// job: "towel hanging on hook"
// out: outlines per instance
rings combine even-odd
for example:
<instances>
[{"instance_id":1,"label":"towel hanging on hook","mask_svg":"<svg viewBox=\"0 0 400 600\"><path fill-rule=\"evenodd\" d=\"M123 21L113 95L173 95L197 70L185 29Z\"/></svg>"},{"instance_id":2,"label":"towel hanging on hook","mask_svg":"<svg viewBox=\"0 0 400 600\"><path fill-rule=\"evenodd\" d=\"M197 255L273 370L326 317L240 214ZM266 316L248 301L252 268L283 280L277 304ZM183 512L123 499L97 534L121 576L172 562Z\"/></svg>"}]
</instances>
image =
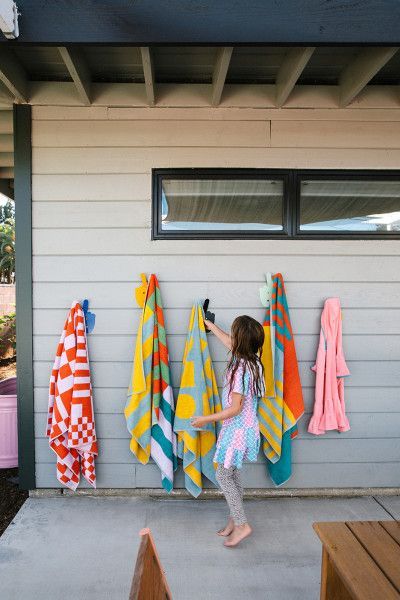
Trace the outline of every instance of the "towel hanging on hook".
<instances>
[{"instance_id":1,"label":"towel hanging on hook","mask_svg":"<svg viewBox=\"0 0 400 600\"><path fill-rule=\"evenodd\" d=\"M80 472L91 486L96 487L95 460L98 454L89 360L83 310L82 306L79 301L74 301L68 314L58 346L50 380L46 436L49 438L49 445L57 457L57 477L60 482L74 491L80 482Z\"/></svg>"}]
</instances>

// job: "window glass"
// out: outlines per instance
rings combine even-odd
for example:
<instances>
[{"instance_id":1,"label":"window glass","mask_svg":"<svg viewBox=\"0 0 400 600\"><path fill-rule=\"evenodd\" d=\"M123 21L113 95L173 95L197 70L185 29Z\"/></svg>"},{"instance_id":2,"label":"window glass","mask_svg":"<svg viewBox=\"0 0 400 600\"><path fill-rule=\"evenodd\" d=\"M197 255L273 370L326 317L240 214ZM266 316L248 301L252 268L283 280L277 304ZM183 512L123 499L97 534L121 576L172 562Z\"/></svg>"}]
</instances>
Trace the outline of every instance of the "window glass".
<instances>
[{"instance_id":1,"label":"window glass","mask_svg":"<svg viewBox=\"0 0 400 600\"><path fill-rule=\"evenodd\" d=\"M307 232L319 231L334 232L376 232L380 233L400 231L400 180L396 181L372 180L366 178L365 180L332 180L324 180L306 179L301 181L300 210L300 231Z\"/></svg>"},{"instance_id":2,"label":"window glass","mask_svg":"<svg viewBox=\"0 0 400 600\"><path fill-rule=\"evenodd\" d=\"M199 231L203 232L222 231L283 231L283 205L284 185L282 179L170 179L162 178L161 231Z\"/></svg>"}]
</instances>

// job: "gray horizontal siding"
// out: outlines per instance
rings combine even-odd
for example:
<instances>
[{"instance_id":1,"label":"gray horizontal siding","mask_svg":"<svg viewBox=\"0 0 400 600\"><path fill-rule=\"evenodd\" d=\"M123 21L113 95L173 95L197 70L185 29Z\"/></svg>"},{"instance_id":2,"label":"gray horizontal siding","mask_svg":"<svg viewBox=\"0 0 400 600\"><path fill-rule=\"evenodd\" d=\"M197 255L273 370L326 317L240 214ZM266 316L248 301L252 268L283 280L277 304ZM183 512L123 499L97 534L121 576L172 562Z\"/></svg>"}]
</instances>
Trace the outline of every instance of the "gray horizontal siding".
<instances>
[{"instance_id":1,"label":"gray horizontal siding","mask_svg":"<svg viewBox=\"0 0 400 600\"><path fill-rule=\"evenodd\" d=\"M342 438L369 438L375 440L375 438L397 438L400 426L400 412L388 413L375 413L354 413L351 417L351 430L340 434L334 431L326 433L324 437L337 439L339 445ZM127 430L124 416L122 411L118 414L98 414L96 421L96 430L100 439L105 438L124 438L128 440L130 436ZM35 425L37 437L44 437L46 426L46 419L47 415L44 413L35 413ZM308 418L306 416L299 421L299 436L309 438L314 436L307 433ZM376 444L373 440L372 444Z\"/></svg>"},{"instance_id":2,"label":"gray horizontal siding","mask_svg":"<svg viewBox=\"0 0 400 600\"><path fill-rule=\"evenodd\" d=\"M140 148L80 148L75 146L70 148L35 148L33 154L33 166L36 182L35 191L37 200L42 199L42 183L45 178L55 181L59 174L72 174L85 172L89 175L78 176L71 195L67 190L58 190L48 196L63 199L72 195L73 199L80 199L81 188L86 178L96 180L95 174L101 175L101 181L108 180L104 173L110 173L116 181L115 174L146 173L155 165L160 165L165 168L172 167L208 167L217 165L221 167L276 168L387 168L397 169L400 159L399 149L375 148L363 148L361 155L359 149L329 148L302 148L280 149L226 148L222 151L215 148L198 148L196 152L181 148L168 149ZM109 192L113 193L110 185ZM130 199L127 194L124 198Z\"/></svg>"},{"instance_id":3,"label":"gray horizontal siding","mask_svg":"<svg viewBox=\"0 0 400 600\"><path fill-rule=\"evenodd\" d=\"M377 285L371 285L371 281L357 282L326 281L320 282L301 281L298 273L297 280L293 281L285 277L285 282L290 308L320 308L325 297L340 296L342 308L379 308L379 309L400 307L400 282L381 282ZM46 308L67 310L73 297L81 298L86 294L92 301L92 309L131 309L136 306L133 301L133 289L140 283L135 272L132 280L124 282L92 281L35 282L33 293L33 308L42 309ZM259 273L256 281L246 281L244 285L236 279L231 285L216 281L210 283L206 281L186 281L184 287L181 282L165 281L164 275L160 273L159 281L162 288L162 297L164 308L171 307L188 308L194 299L209 294L212 300L213 306L218 308L259 309L259 288L261 284L261 278Z\"/></svg>"},{"instance_id":4,"label":"gray horizontal siding","mask_svg":"<svg viewBox=\"0 0 400 600\"><path fill-rule=\"evenodd\" d=\"M357 439L344 437L341 439L325 437L321 438L299 438L293 445L293 464L336 463L348 463L350 456L353 463L382 462L400 462L400 438L391 438L384 440L377 446L369 439ZM136 458L131 452L125 438L101 438L98 463L111 464L126 464L130 465L138 462ZM50 449L47 438L37 438L36 443L37 462L54 464L54 452ZM260 455L258 462L264 465L264 457Z\"/></svg>"},{"instance_id":5,"label":"gray horizontal siding","mask_svg":"<svg viewBox=\"0 0 400 600\"><path fill-rule=\"evenodd\" d=\"M377 369L379 369L379 376L385 386L400 386L400 361L387 361L383 362L375 361L355 361L347 363L352 375L346 381L346 387L359 386L367 387L376 385L377 375ZM131 368L131 362L115 362L111 361L104 363L91 362L92 381L95 386L106 388L113 387L118 383L129 383ZM44 362L35 362L34 368L35 376L35 386L43 387L47 385L52 364ZM316 375L310 370L311 362L299 362L299 367L302 384L308 387L314 385ZM172 382L180 382L181 362L171 362L171 368ZM220 362L214 361L214 367L219 383L221 381L226 362Z\"/></svg>"},{"instance_id":6,"label":"gray horizontal siding","mask_svg":"<svg viewBox=\"0 0 400 600\"><path fill-rule=\"evenodd\" d=\"M163 259L168 261L170 255L188 255L188 262L191 255L201 256L210 255L221 257L218 261L221 267L226 269L225 274L236 273L228 259L232 256L239 257L236 276L240 277L244 275L243 264L249 266L247 256L252 256L250 274L258 271L262 262L261 270L266 268L264 257L268 256L270 260L279 260L288 254L281 241L273 253L274 243L254 240L250 243L245 240L228 241L224 240L209 240L206 245L203 240L165 240L151 241L148 234L148 227L113 228L111 225L100 228L85 227L83 222L81 228L60 228L60 222L51 229L33 229L33 242L36 256L82 255L82 247L84 256L108 255L129 256L135 266L134 257L155 256L152 261ZM353 264L351 247L342 246L330 247L330 254L334 259L330 273L336 268L337 273L333 280L342 280L338 276L341 272L337 257L343 255L346 261L343 266L349 267ZM292 253L299 259L312 253L312 245L303 243L299 240L290 240L289 243L292 247ZM366 274L368 249L374 256L374 244L366 244L362 259L359 252L354 254L360 256L361 273ZM383 257L393 254L393 246L388 239L378 254ZM298 261L288 262L288 276L292 278ZM165 278L174 280L170 266L165 272ZM320 268L323 263L316 257L315 269ZM372 259L372 268L378 264L378 259ZM130 210L135 213L136 203L132 203ZM305 261L305 275L309 272L306 264L313 261ZM220 276L210 278L210 280L221 280ZM326 250L320 254L328 254ZM124 275L122 269L119 274ZM114 240L118 240L117 246ZM383 254L385 248L387 253Z\"/></svg>"},{"instance_id":7,"label":"gray horizontal siding","mask_svg":"<svg viewBox=\"0 0 400 600\"><path fill-rule=\"evenodd\" d=\"M362 309L346 309L344 316L344 326L347 334L400 334L400 308L390 309ZM96 309L96 326L93 336L104 334L131 335L137 330L141 312L139 308L113 310L112 306L110 309ZM33 324L34 334L50 335L61 329L65 319L66 311L57 309L33 310ZM313 308L309 309L291 309L290 313L294 334L314 334L318 332L321 309ZM165 309L165 320L169 330L176 334L185 335L189 321L191 306L184 309L175 308ZM218 318L218 322L224 327L228 327L236 316L242 312L262 321L266 312L262 308L252 309L244 306L241 311L237 309L220 309L214 308Z\"/></svg>"},{"instance_id":8,"label":"gray horizontal siding","mask_svg":"<svg viewBox=\"0 0 400 600\"><path fill-rule=\"evenodd\" d=\"M345 255L323 256L318 254L319 243L315 248L316 255L303 256L276 255L272 257L259 255L247 256L227 252L223 255L203 254L191 255L187 250L185 241L180 242L181 255L153 255L141 254L140 243L135 247L137 254L131 255L118 255L118 244L120 237L117 233L112 249L115 255L91 255L87 240L83 235L80 245L69 245L68 260L60 256L57 236L52 245L52 256L33 256L33 282L60 281L129 281L136 280L142 270L160 273L165 281L183 281L225 282L231 285L236 282L261 281L262 274L268 271L282 271L288 280L327 281L370 282L372 277L375 286L382 282L398 282L400 267L400 255L351 256ZM134 247L135 239L132 233L131 247ZM147 232L148 240L151 232ZM202 244L210 246L209 242Z\"/></svg>"},{"instance_id":9,"label":"gray horizontal siding","mask_svg":"<svg viewBox=\"0 0 400 600\"><path fill-rule=\"evenodd\" d=\"M344 347L347 361L361 360L366 361L387 360L400 361L400 335L393 334L369 335L345 334L344 339ZM97 362L108 362L112 356L113 361L124 362L131 362L133 358L133 352L136 342L136 335L95 334L90 336L89 349L91 360ZM56 348L59 340L59 336L50 336L42 334L35 337L34 344L36 361L53 361ZM298 360L311 362L315 360L316 352L319 340L319 334L296 334ZM178 363L182 358L186 335L182 334L169 335L168 344L170 360ZM210 335L209 344L212 355L214 361L225 361L228 355L227 351L214 337Z\"/></svg>"},{"instance_id":10,"label":"gray horizontal siding","mask_svg":"<svg viewBox=\"0 0 400 600\"><path fill-rule=\"evenodd\" d=\"M71 300L89 297L97 325L89 340L100 455L98 461L98 487L160 487L160 475L155 465L140 466L131 454L123 412L140 312L132 298L141 272L156 272L159 276L169 340L173 384L177 392L190 307L195 299L209 297L220 325L227 328L238 314L247 313L262 321L264 314L257 294L266 271L281 271L285 279L305 399L306 414L299 423L300 436L293 444L294 473L289 487L329 487L400 486L400 241L379 241L190 240L150 241L152 167L228 167L393 168L396 149L374 148L376 136L368 133L368 144L357 135L368 113L352 108L357 127L349 122L349 111L344 111L337 138L339 118L331 133L332 148L319 149L327 144L315 123L307 140L310 148L291 148L312 111L303 111L301 124L290 112L291 125L273 126L274 136L270 141L263 111L247 111L251 125L240 121L238 111L208 112L200 124L192 109L153 109L144 124L139 120L121 122L114 128L108 111L97 112L79 107L79 121L68 122L77 112L66 108L40 109L33 130L33 265L35 419L38 487L57 487L54 459L45 436L48 383L57 343ZM317 439L306 432L313 405L315 375L309 370L315 359L323 301L332 295L342 298L344 347L351 375L346 381L346 405L352 429L344 434L330 432ZM263 461L243 469L246 487L271 487ZM220 386L225 363L226 351L210 336L210 345ZM183 487L182 472L177 473L176 487ZM180 114L185 123L175 130ZM347 148L333 147L345 139ZM372 127L381 135L378 121ZM167 122L174 114L175 124Z\"/></svg>"},{"instance_id":11,"label":"gray horizontal siding","mask_svg":"<svg viewBox=\"0 0 400 600\"><path fill-rule=\"evenodd\" d=\"M341 463L323 464L319 463L295 465L290 483L283 486L285 487L304 488L345 487L351 488L356 487L370 486L383 487L400 486L400 462L386 463ZM100 464L97 467L98 487L109 488L130 488L134 487L155 488L160 488L160 473L156 465L124 464ZM247 464L243 470L243 482L245 487L258 488L269 488L273 486L267 476L265 466L261 464ZM54 469L54 464L40 463L36 467L36 477L41 487L61 487L55 478ZM179 470L176 475L175 488L184 488L183 472ZM204 488L212 487L212 484L205 479ZM85 488L89 485L83 481L80 486Z\"/></svg>"},{"instance_id":12,"label":"gray horizontal siding","mask_svg":"<svg viewBox=\"0 0 400 600\"><path fill-rule=\"evenodd\" d=\"M358 387L352 386L346 388L346 406L349 413L367 413L381 412L385 413L400 412L400 405L399 390L397 386L387 386L385 385L378 388L362 386ZM127 386L125 381L117 381L114 387L104 387L94 386L94 390L96 413L120 414L126 402L126 394ZM46 413L48 404L48 383L44 387L35 387L34 393L35 405L35 411L38 413ZM314 386L307 387L303 386L303 393L306 412L311 413L314 402ZM175 386L175 397L179 391Z\"/></svg>"}]
</instances>

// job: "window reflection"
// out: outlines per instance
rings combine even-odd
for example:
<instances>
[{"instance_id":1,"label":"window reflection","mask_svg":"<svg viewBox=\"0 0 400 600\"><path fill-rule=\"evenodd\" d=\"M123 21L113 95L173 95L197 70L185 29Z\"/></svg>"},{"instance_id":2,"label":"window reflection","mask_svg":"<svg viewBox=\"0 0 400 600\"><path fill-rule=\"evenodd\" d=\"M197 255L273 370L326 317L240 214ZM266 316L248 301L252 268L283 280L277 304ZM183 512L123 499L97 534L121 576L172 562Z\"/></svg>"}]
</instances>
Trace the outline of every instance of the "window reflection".
<instances>
[{"instance_id":1,"label":"window reflection","mask_svg":"<svg viewBox=\"0 0 400 600\"><path fill-rule=\"evenodd\" d=\"M362 181L348 180L302 180L301 185L300 214L300 231L350 231L381 232L400 231L400 181L376 181L366 180Z\"/></svg>"},{"instance_id":2,"label":"window reflection","mask_svg":"<svg viewBox=\"0 0 400 600\"><path fill-rule=\"evenodd\" d=\"M283 231L283 180L239 179L202 179L194 180L184 179L180 180L162 179L162 229L166 231L178 230L219 231L246 230L254 230Z\"/></svg>"}]
</instances>

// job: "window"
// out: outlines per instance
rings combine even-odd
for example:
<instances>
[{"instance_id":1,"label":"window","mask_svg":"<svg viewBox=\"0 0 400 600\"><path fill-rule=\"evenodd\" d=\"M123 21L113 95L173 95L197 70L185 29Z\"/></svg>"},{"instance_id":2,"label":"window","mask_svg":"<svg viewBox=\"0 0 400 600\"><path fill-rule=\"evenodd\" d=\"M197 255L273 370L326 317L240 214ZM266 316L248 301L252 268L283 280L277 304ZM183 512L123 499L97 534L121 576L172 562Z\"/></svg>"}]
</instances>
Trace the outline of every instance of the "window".
<instances>
[{"instance_id":1,"label":"window","mask_svg":"<svg viewBox=\"0 0 400 600\"><path fill-rule=\"evenodd\" d=\"M376 171L310 171L246 169L163 169L153 171L153 239L171 238L175 239L280 238L387 238L400 237L400 173Z\"/></svg>"},{"instance_id":2,"label":"window","mask_svg":"<svg viewBox=\"0 0 400 600\"><path fill-rule=\"evenodd\" d=\"M281 172L214 170L155 171L154 178L155 229L153 229L154 237L194 238L199 237L225 238L230 237L260 237L287 234L287 210L285 197L288 187L286 183L289 174Z\"/></svg>"},{"instance_id":3,"label":"window","mask_svg":"<svg viewBox=\"0 0 400 600\"><path fill-rule=\"evenodd\" d=\"M336 232L375 232L384 233L392 231L400 232L400 180L391 180L333 179L319 180L319 179L301 179L300 206L300 231L309 232L315 231Z\"/></svg>"}]
</instances>

